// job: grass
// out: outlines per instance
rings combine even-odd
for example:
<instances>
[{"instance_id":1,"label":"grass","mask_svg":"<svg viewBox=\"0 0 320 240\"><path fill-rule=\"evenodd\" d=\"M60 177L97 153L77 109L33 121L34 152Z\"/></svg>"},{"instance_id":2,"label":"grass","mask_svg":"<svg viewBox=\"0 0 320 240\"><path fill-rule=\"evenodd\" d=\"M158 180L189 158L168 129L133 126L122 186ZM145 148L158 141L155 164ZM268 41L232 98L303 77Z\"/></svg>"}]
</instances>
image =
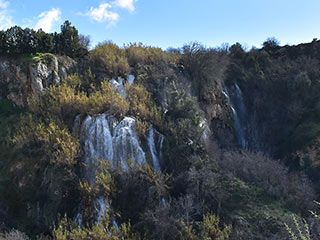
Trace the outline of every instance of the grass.
<instances>
[{"instance_id":1,"label":"grass","mask_svg":"<svg viewBox=\"0 0 320 240\"><path fill-rule=\"evenodd\" d=\"M38 53L34 54L30 53L32 54L22 54L20 58L20 61L24 63L37 63L42 62L40 63L48 64L53 61L54 57L54 55L50 53Z\"/></svg>"}]
</instances>

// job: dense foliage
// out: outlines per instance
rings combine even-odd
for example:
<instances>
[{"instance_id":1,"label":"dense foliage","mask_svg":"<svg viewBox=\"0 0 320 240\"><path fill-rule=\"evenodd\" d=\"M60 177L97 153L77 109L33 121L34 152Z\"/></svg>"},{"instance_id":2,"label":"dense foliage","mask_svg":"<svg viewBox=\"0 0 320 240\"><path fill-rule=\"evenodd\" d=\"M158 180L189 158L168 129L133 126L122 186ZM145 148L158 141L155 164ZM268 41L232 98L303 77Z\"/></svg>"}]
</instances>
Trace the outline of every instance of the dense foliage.
<instances>
[{"instance_id":1,"label":"dense foliage","mask_svg":"<svg viewBox=\"0 0 320 240\"><path fill-rule=\"evenodd\" d=\"M70 56L71 57L79 57L87 54L88 50L87 51L88 44L82 40L83 36L79 37L78 31L69 21L65 21L61 28L61 33L47 33L40 29L37 31L27 28L23 29L19 26L15 26L10 28L5 31L0 31L0 54L24 54L47 53L51 53Z\"/></svg>"},{"instance_id":2,"label":"dense foliage","mask_svg":"<svg viewBox=\"0 0 320 240\"><path fill-rule=\"evenodd\" d=\"M308 237L319 233L314 220L306 220L301 228L300 218L308 216L308 210L314 210L314 200L318 199L319 189L313 186L318 182L319 141L318 96L320 74L317 68L320 50L319 42L296 46L280 47L275 38L268 39L261 49L244 50L240 44L217 49L207 48L198 43L192 43L179 49L164 50L140 44L131 44L121 48L110 41L102 43L90 52L85 51L88 44L87 38L80 37L76 29L67 20L61 28L61 33L52 34L16 27L0 32L0 52L7 55L31 54L45 65L54 54L66 55L78 59L76 71L62 78L60 84L48 86L38 95L29 95L25 107L18 107L12 100L0 99L0 222L5 224L0 226L0 239L31 239L25 234L38 239L162 239L170 240L211 239L286 239L289 233L294 240L300 229ZM78 125L88 116L94 117L104 113L115 121L120 121L129 115L136 120L135 131L140 145L145 149L148 145L149 125L165 138L155 140L161 143L162 150L160 162L161 171L155 172L151 165L151 153L146 153L146 163L137 166L128 156L126 169L114 166L108 161L101 159L92 159L93 163L90 167L84 161L83 141ZM236 116L226 89L233 89L236 83L242 91L246 115L245 133L248 143L247 149L240 149L234 124ZM95 201L100 198L107 199L108 206L102 214ZM94 179L92 184L83 172L89 167ZM122 90L113 86L112 82L120 78L123 82ZM134 82L129 82L129 76L134 76Z\"/></svg>"},{"instance_id":3,"label":"dense foliage","mask_svg":"<svg viewBox=\"0 0 320 240\"><path fill-rule=\"evenodd\" d=\"M319 132L319 86L320 73L318 68L319 62L319 40L308 44L303 44L296 46L288 46L280 47L274 39L270 39L264 43L263 49L253 49L246 53L239 45L235 45L230 48L231 64L228 70L227 85L237 82L244 93L248 114L248 121L251 126L259 126L259 136L257 141L261 143L259 149L275 157L286 158L288 164L296 168L305 168L312 178L317 178L317 174L314 171L313 167L317 167L317 151L316 143Z\"/></svg>"}]
</instances>

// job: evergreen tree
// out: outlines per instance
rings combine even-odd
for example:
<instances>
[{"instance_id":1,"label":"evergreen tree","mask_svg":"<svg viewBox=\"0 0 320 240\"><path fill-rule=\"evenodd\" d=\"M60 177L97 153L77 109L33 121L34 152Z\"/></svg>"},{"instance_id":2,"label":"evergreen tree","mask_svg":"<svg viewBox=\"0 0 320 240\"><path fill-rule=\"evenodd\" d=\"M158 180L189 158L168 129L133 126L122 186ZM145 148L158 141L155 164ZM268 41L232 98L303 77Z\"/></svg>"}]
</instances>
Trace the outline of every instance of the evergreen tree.
<instances>
[{"instance_id":1,"label":"evergreen tree","mask_svg":"<svg viewBox=\"0 0 320 240\"><path fill-rule=\"evenodd\" d=\"M22 50L22 44L23 30L22 28L18 26L15 26L10 28L5 32L7 36L8 50L9 53L16 54L23 53Z\"/></svg>"},{"instance_id":2,"label":"evergreen tree","mask_svg":"<svg viewBox=\"0 0 320 240\"><path fill-rule=\"evenodd\" d=\"M62 52L60 53L67 55L71 57L75 57L76 56L78 51L81 47L79 38L78 31L74 26L71 26L71 24L67 19L61 27L61 37L60 35L61 43L61 48Z\"/></svg>"},{"instance_id":3,"label":"evergreen tree","mask_svg":"<svg viewBox=\"0 0 320 240\"><path fill-rule=\"evenodd\" d=\"M78 31L69 21L65 21L65 23L61 27L61 33L57 33L51 34L45 32L41 29L37 31L28 28L24 29L18 26L11 27L5 31L0 31L0 53L7 54L23 54L38 53L52 53L66 55L72 57L80 57L86 55L88 52L88 48L90 41L89 37L85 36L79 36Z\"/></svg>"},{"instance_id":4,"label":"evergreen tree","mask_svg":"<svg viewBox=\"0 0 320 240\"><path fill-rule=\"evenodd\" d=\"M54 48L53 38L53 34L49 34L45 33L42 29L39 29L36 33L36 37L38 42L37 51L40 52L53 52Z\"/></svg>"},{"instance_id":5,"label":"evergreen tree","mask_svg":"<svg viewBox=\"0 0 320 240\"><path fill-rule=\"evenodd\" d=\"M37 51L38 41L36 38L35 30L27 28L23 30L22 31L22 36L19 48L20 49L20 53L34 53Z\"/></svg>"}]
</instances>

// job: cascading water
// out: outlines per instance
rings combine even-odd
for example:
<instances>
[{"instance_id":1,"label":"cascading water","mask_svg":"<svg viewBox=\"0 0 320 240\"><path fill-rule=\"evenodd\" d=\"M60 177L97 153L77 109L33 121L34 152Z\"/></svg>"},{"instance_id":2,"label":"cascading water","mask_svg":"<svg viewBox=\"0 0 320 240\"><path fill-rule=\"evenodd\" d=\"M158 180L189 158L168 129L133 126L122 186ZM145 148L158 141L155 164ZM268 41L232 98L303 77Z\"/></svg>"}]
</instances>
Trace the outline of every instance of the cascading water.
<instances>
[{"instance_id":1,"label":"cascading water","mask_svg":"<svg viewBox=\"0 0 320 240\"><path fill-rule=\"evenodd\" d=\"M136 124L136 120L129 117L125 117L116 127L114 130L113 140L112 140L114 156L113 161L114 166L122 166L126 169L128 168L127 161L130 157L134 164L139 165L143 164L146 161L145 154L140 145L134 129Z\"/></svg>"},{"instance_id":2,"label":"cascading water","mask_svg":"<svg viewBox=\"0 0 320 240\"><path fill-rule=\"evenodd\" d=\"M127 76L127 81L129 85L129 86L133 84L135 79L134 75L131 75L131 74Z\"/></svg>"},{"instance_id":3,"label":"cascading water","mask_svg":"<svg viewBox=\"0 0 320 240\"><path fill-rule=\"evenodd\" d=\"M117 89L121 96L126 97L125 87L124 86L124 82L122 78L120 77L118 77L117 80L113 78L110 81L110 82L113 87L113 88ZM126 79L129 86L133 84L135 79L134 75L128 75Z\"/></svg>"},{"instance_id":4,"label":"cascading water","mask_svg":"<svg viewBox=\"0 0 320 240\"><path fill-rule=\"evenodd\" d=\"M84 159L87 166L88 173L86 177L90 183L94 183L95 179L95 165L97 159L111 161L113 166L127 169L127 160L131 159L134 164L141 165L146 161L145 154L140 145L137 137L135 131L136 119L129 117L125 117L121 122L117 124L117 120L111 116L106 116L106 114L102 114L95 117L87 116L82 125L80 135L80 142L82 143L84 155Z\"/></svg>"},{"instance_id":5,"label":"cascading water","mask_svg":"<svg viewBox=\"0 0 320 240\"><path fill-rule=\"evenodd\" d=\"M83 170L84 177L86 178L91 185L94 185L96 180L96 174L97 160L111 161L113 167L119 167L125 170L128 170L128 160L130 159L134 164L139 166L146 162L146 155L139 143L139 140L135 131L136 121L134 118L129 117L125 117L122 121L118 122L114 117L101 114L94 117L87 116L81 125L80 122L80 118L76 116L75 127L80 127L80 142L82 147L84 163L87 165ZM152 157L152 161L154 169L157 172L161 170L159 161L162 157L162 147L164 139L164 136L157 132L150 123L149 128L149 133L147 137L147 144ZM94 206L98 214L97 221L101 220L103 214L110 206L109 202L104 197L99 197L94 201ZM76 218L77 222L82 222L82 217L78 214Z\"/></svg>"},{"instance_id":6,"label":"cascading water","mask_svg":"<svg viewBox=\"0 0 320 240\"><path fill-rule=\"evenodd\" d=\"M81 127L80 136L80 141L83 147L84 159L86 166L84 173L86 178L91 185L95 183L95 174L96 167L95 169L96 160L99 159L112 160L113 158L112 138L111 133L107 119L105 113L94 118L89 116L85 119Z\"/></svg>"},{"instance_id":7,"label":"cascading water","mask_svg":"<svg viewBox=\"0 0 320 240\"><path fill-rule=\"evenodd\" d=\"M128 160L130 159L134 164L139 166L146 162L146 157L145 153L140 145L139 140L135 131L136 121L133 117L126 117L120 122L112 116L108 116L105 114L101 114L94 117L87 116L81 125L80 116L76 116L74 127L74 133L76 129L80 129L80 143L82 147L84 161L86 165L83 171L84 172L84 176L91 185L94 185L96 180L96 174L97 160L111 161L113 167L119 167L125 170L128 170ZM164 139L164 136L154 130L150 123L149 132L147 139L147 143L152 159L154 170L157 172L161 170L159 161L162 157L162 147ZM103 215L110 206L108 200L103 197L98 197L94 203L94 207L97 213L97 220L100 224ZM113 79L109 80L113 87L117 89L122 96L126 98L124 84L122 78L118 76L118 80ZM128 85L134 84L134 75L127 75L127 81ZM82 221L82 216L80 212L76 216L75 221L81 225ZM157 143L154 142L158 139Z\"/></svg>"},{"instance_id":8,"label":"cascading water","mask_svg":"<svg viewBox=\"0 0 320 240\"><path fill-rule=\"evenodd\" d=\"M234 126L239 145L243 148L247 148L248 146L248 142L246 136L247 121L246 120L246 111L243 100L242 93L242 92L237 83L236 83L229 89L225 87L223 94L226 96L229 101L231 105L231 107L234 117Z\"/></svg>"},{"instance_id":9,"label":"cascading water","mask_svg":"<svg viewBox=\"0 0 320 240\"><path fill-rule=\"evenodd\" d=\"M159 149L157 150L155 142L155 131L152 125L150 123L149 127L149 131L147 140L148 142L148 146L151 153L152 158L153 162L153 167L156 172L158 172L161 170L160 167L159 159L161 159L163 140L164 140L164 136L157 132L156 133L158 137L158 143Z\"/></svg>"},{"instance_id":10,"label":"cascading water","mask_svg":"<svg viewBox=\"0 0 320 240\"><path fill-rule=\"evenodd\" d=\"M94 207L95 209L98 214L97 215L97 220L98 224L100 224L102 219L104 215L106 210L110 208L110 205L108 201L103 197L99 197L99 198L95 200L94 205Z\"/></svg>"},{"instance_id":11,"label":"cascading water","mask_svg":"<svg viewBox=\"0 0 320 240\"><path fill-rule=\"evenodd\" d=\"M113 87L114 88L118 90L121 96L125 97L125 93L123 81L121 77L117 77L119 78L117 80L113 78L110 81L110 82Z\"/></svg>"}]
</instances>

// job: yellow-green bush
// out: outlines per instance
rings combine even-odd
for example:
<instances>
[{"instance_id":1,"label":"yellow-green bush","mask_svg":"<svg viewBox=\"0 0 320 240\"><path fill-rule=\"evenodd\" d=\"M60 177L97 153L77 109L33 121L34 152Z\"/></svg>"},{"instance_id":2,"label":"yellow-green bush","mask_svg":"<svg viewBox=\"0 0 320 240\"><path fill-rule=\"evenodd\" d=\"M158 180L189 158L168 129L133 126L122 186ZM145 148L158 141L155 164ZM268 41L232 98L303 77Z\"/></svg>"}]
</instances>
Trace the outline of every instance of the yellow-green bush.
<instances>
[{"instance_id":1,"label":"yellow-green bush","mask_svg":"<svg viewBox=\"0 0 320 240\"><path fill-rule=\"evenodd\" d=\"M142 120L149 121L158 126L162 126L161 125L162 120L160 111L156 106L153 101L151 97L151 94L143 87L139 85L133 85L129 87L127 97L130 107L129 113L134 116Z\"/></svg>"},{"instance_id":2,"label":"yellow-green bush","mask_svg":"<svg viewBox=\"0 0 320 240\"><path fill-rule=\"evenodd\" d=\"M79 114L88 114L92 115L102 113L108 113L120 117L125 115L128 111L129 105L126 101L111 85L108 81L101 82L101 88L92 93L88 97L85 92L75 90L75 84L71 83L70 85L64 84L57 86L51 86L49 92L43 95L40 100L33 98L29 98L29 108L35 113L48 116L53 116L66 121L73 121L74 117Z\"/></svg>"},{"instance_id":3,"label":"yellow-green bush","mask_svg":"<svg viewBox=\"0 0 320 240\"><path fill-rule=\"evenodd\" d=\"M29 115L29 116L22 118L18 126L16 134L12 141L17 146L21 147L26 146L26 147L33 146L40 149L44 152L48 159L47 160L53 165L57 167L64 166L73 166L76 162L76 158L79 152L79 144L78 139L73 138L67 129L57 125L54 121L50 120L46 123L38 120Z\"/></svg>"},{"instance_id":4,"label":"yellow-green bush","mask_svg":"<svg viewBox=\"0 0 320 240\"><path fill-rule=\"evenodd\" d=\"M136 123L136 124L135 128L137 133L138 133L139 138L142 138L146 136L146 134L148 127L148 123L146 121L142 121L138 119Z\"/></svg>"},{"instance_id":5,"label":"yellow-green bush","mask_svg":"<svg viewBox=\"0 0 320 240\"><path fill-rule=\"evenodd\" d=\"M70 220L65 217L59 222L58 226L54 227L52 234L54 239L55 240L136 240L141 239L138 234L133 233L132 229L130 224L123 224L118 228L112 225L112 222L108 213L106 213L104 218L101 224L96 223L90 226L81 227L75 224L74 221Z\"/></svg>"},{"instance_id":6,"label":"yellow-green bush","mask_svg":"<svg viewBox=\"0 0 320 240\"><path fill-rule=\"evenodd\" d=\"M65 84L71 87L79 90L79 88L82 84L82 80L77 73L76 74L70 75L66 78L64 82L67 83ZM90 74L90 71L87 73Z\"/></svg>"},{"instance_id":7,"label":"yellow-green bush","mask_svg":"<svg viewBox=\"0 0 320 240\"><path fill-rule=\"evenodd\" d=\"M90 114L101 113L108 112L106 113L112 114L116 116L124 116L127 112L129 108L129 106L127 102L111 85L108 81L104 81L101 85L101 90L94 93L89 96L88 101L86 108L88 113Z\"/></svg>"},{"instance_id":8,"label":"yellow-green bush","mask_svg":"<svg viewBox=\"0 0 320 240\"><path fill-rule=\"evenodd\" d=\"M162 63L166 63L177 62L179 55L175 54L169 54L160 48L145 46L141 44L132 44L128 46L127 45L126 50L128 61L130 66L134 66L139 63L142 64L153 64L158 65Z\"/></svg>"},{"instance_id":9,"label":"yellow-green bush","mask_svg":"<svg viewBox=\"0 0 320 240\"><path fill-rule=\"evenodd\" d=\"M40 97L40 99L36 99L35 97L30 97L28 100L28 107L33 113L47 117L49 116L53 116L57 117L61 119L72 119L76 115L85 111L85 105L87 101L87 96L83 92L77 93L74 87L71 87L66 84L63 84L58 86L51 86L49 91Z\"/></svg>"},{"instance_id":10,"label":"yellow-green bush","mask_svg":"<svg viewBox=\"0 0 320 240\"><path fill-rule=\"evenodd\" d=\"M222 229L220 226L220 218L213 214L207 214L203 216L203 220L201 222L197 222L192 224L189 223L189 224L184 221L180 221L178 222L179 230L179 239L182 240L196 240L200 239L207 240L225 240L229 239L231 232L231 226L227 225L225 225Z\"/></svg>"},{"instance_id":11,"label":"yellow-green bush","mask_svg":"<svg viewBox=\"0 0 320 240\"><path fill-rule=\"evenodd\" d=\"M93 223L97 219L96 212L94 206L94 202L97 198L102 197L109 200L107 201L111 203L111 200L117 192L115 185L114 180L109 170L109 165L106 161L102 160L101 161L97 161L94 168L87 166L89 168L87 172L91 170L95 177L95 184L91 183L91 184L87 181L80 182L79 188L80 194L82 200L81 209L82 217L86 223Z\"/></svg>"},{"instance_id":12,"label":"yellow-green bush","mask_svg":"<svg viewBox=\"0 0 320 240\"><path fill-rule=\"evenodd\" d=\"M115 77L120 76L124 76L129 73L129 66L126 55L125 50L124 50L120 48L115 44L109 41L99 45L93 50L91 52L91 59L94 65L99 68L104 69L110 76Z\"/></svg>"},{"instance_id":13,"label":"yellow-green bush","mask_svg":"<svg viewBox=\"0 0 320 240\"><path fill-rule=\"evenodd\" d=\"M292 215L292 219L293 225L292 229L287 223L284 223L286 229L288 233L291 240L311 240L310 227L308 223L307 223L305 219L301 219L294 215Z\"/></svg>"}]
</instances>

